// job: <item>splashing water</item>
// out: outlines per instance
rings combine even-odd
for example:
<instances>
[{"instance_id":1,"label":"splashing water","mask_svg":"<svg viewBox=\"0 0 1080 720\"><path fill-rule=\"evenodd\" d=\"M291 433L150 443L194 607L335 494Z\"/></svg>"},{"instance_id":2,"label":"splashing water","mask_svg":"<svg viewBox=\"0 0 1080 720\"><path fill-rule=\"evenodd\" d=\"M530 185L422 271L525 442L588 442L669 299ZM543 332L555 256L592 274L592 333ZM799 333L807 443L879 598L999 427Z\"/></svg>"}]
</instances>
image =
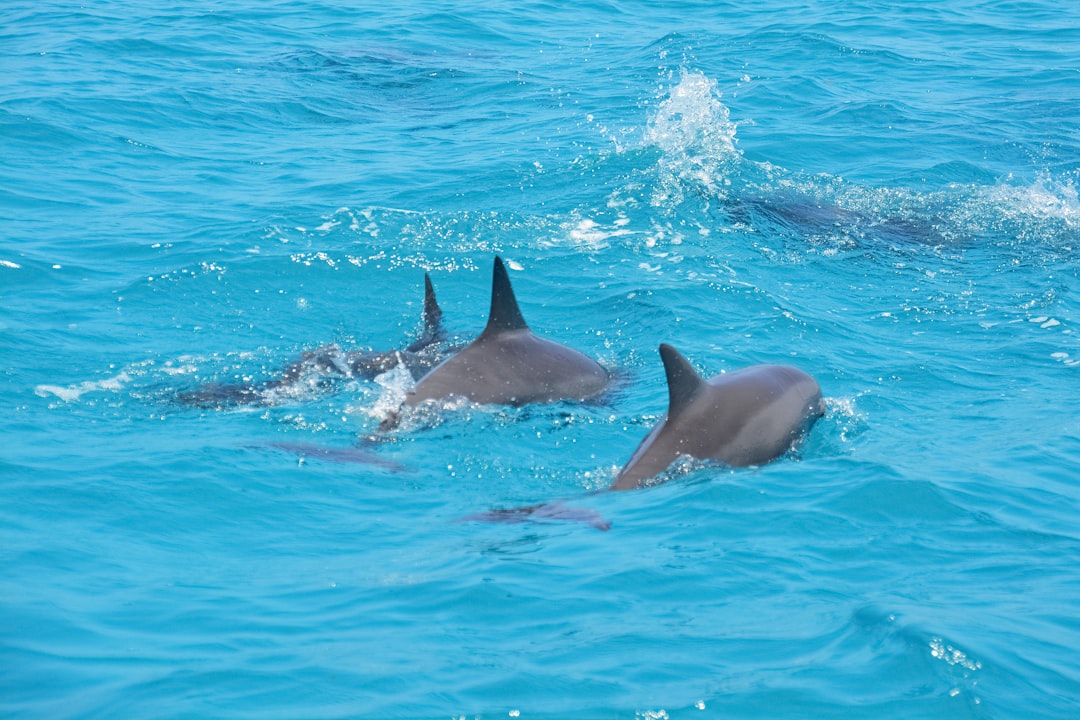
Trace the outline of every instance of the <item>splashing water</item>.
<instances>
[{"instance_id":1,"label":"splashing water","mask_svg":"<svg viewBox=\"0 0 1080 720\"><path fill-rule=\"evenodd\" d=\"M719 99L721 94L715 81L701 73L682 70L679 80L649 120L643 138L646 145L658 148L664 154L659 164L660 181L652 199L654 205L678 204L683 200L686 186L698 188L709 196L723 195L723 188L730 184L731 167L740 156L735 146L736 125L730 120L729 110Z\"/></svg>"}]
</instances>

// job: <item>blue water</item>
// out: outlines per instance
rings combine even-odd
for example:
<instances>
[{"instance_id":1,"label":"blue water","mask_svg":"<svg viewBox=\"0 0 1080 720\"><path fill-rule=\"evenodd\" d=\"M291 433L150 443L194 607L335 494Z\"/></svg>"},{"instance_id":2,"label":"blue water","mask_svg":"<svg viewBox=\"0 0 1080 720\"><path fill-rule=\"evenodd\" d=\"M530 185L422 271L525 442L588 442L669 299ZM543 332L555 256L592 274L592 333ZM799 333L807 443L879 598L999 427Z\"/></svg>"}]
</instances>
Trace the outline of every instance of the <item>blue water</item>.
<instances>
[{"instance_id":1,"label":"blue water","mask_svg":"<svg viewBox=\"0 0 1080 720\"><path fill-rule=\"evenodd\" d=\"M209 4L8 2L0 32L0 653L0 715L14 717L1071 718L1080 697L1080 303L1080 10L1060 2L545 3L344 4L239 0ZM185 408L172 398L203 383L269 379L300 352L326 344L383 349L406 346L418 328L424 271L431 272L451 334L468 340L483 326L494 254L505 257L525 316L536 331L593 355L625 379L604 404L452 409L399 429L374 451L406 469L298 458L270 446L279 441L346 449L374 429L410 386L403 373L286 393L267 406L226 410ZM830 407L798 455L754 470L699 467L649 490L601 494L667 403L657 345L672 342L706 375L765 361L795 364L818 378ZM476 512L562 498L603 515L608 533L574 522L507 525L457 521Z\"/></svg>"}]
</instances>

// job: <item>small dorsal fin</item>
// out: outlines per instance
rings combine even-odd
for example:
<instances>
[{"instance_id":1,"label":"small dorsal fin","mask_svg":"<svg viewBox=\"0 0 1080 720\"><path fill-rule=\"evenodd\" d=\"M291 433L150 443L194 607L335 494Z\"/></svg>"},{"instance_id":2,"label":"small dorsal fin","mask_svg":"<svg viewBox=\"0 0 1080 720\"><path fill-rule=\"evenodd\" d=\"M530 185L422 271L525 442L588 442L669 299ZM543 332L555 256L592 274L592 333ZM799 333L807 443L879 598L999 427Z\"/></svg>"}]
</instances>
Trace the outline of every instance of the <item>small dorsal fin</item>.
<instances>
[{"instance_id":1,"label":"small dorsal fin","mask_svg":"<svg viewBox=\"0 0 1080 720\"><path fill-rule=\"evenodd\" d=\"M488 323L483 334L505 331L529 329L522 316L512 289L506 269L500 257L496 256L494 264L491 301Z\"/></svg>"},{"instance_id":2,"label":"small dorsal fin","mask_svg":"<svg viewBox=\"0 0 1080 720\"><path fill-rule=\"evenodd\" d=\"M659 350L666 372L669 395L669 405L668 416L673 417L685 409L693 400L705 382L685 357L680 354L674 347L666 344L661 344Z\"/></svg>"},{"instance_id":3,"label":"small dorsal fin","mask_svg":"<svg viewBox=\"0 0 1080 720\"><path fill-rule=\"evenodd\" d=\"M424 331L424 335L441 338L444 334L442 326L442 310L438 304L432 282L428 273L425 273L425 294L423 310Z\"/></svg>"},{"instance_id":4,"label":"small dorsal fin","mask_svg":"<svg viewBox=\"0 0 1080 720\"><path fill-rule=\"evenodd\" d=\"M419 338L406 349L411 352L417 352L428 346L445 339L445 331L442 325L442 312L437 302L433 286L429 274L425 273L425 293L423 309L423 329Z\"/></svg>"}]
</instances>

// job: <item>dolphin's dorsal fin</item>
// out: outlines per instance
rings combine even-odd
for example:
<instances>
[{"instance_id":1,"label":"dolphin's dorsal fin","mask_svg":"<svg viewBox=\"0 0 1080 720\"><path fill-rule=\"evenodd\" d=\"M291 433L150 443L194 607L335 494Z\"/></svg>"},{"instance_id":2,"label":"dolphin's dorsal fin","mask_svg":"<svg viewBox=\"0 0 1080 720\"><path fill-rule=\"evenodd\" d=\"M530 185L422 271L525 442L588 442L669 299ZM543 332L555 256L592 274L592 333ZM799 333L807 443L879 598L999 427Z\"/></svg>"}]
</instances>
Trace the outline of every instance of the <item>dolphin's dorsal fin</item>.
<instances>
[{"instance_id":1,"label":"dolphin's dorsal fin","mask_svg":"<svg viewBox=\"0 0 1080 720\"><path fill-rule=\"evenodd\" d=\"M429 274L425 273L425 294L423 310L424 332L424 336L430 336L434 338L440 338L444 335L444 331L442 327L442 310L438 304L432 282L430 278Z\"/></svg>"},{"instance_id":2,"label":"dolphin's dorsal fin","mask_svg":"<svg viewBox=\"0 0 1080 720\"><path fill-rule=\"evenodd\" d=\"M680 354L674 347L666 344L661 344L659 350L665 369L669 393L669 405L668 416L673 417L689 406L701 389L705 382L685 357Z\"/></svg>"},{"instance_id":3,"label":"dolphin's dorsal fin","mask_svg":"<svg viewBox=\"0 0 1080 720\"><path fill-rule=\"evenodd\" d=\"M494 264L491 303L488 322L483 334L514 330L529 329L522 316L512 289L506 269L500 257L496 256Z\"/></svg>"},{"instance_id":4,"label":"dolphin's dorsal fin","mask_svg":"<svg viewBox=\"0 0 1080 720\"><path fill-rule=\"evenodd\" d=\"M442 311L438 304L429 274L425 273L425 293L423 309L423 329L419 338L406 349L411 352L417 352L430 345L437 343L445 338L445 331L442 325Z\"/></svg>"}]
</instances>

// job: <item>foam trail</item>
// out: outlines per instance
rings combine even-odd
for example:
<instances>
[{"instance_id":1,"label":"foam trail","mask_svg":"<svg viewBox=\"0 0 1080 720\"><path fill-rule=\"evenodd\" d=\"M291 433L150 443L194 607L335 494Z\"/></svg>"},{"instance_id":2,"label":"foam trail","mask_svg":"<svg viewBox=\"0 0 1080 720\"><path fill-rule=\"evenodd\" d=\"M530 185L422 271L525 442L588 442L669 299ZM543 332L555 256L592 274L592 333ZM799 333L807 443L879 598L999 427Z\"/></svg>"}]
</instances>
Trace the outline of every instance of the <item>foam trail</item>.
<instances>
[{"instance_id":1,"label":"foam trail","mask_svg":"<svg viewBox=\"0 0 1080 720\"><path fill-rule=\"evenodd\" d=\"M103 390L115 391L121 389L123 384L130 381L131 377L124 371L115 376L98 381L87 381L66 387L48 384L42 384L35 387L35 393L42 398L51 394L67 402L73 402L79 400L83 394Z\"/></svg>"}]
</instances>

